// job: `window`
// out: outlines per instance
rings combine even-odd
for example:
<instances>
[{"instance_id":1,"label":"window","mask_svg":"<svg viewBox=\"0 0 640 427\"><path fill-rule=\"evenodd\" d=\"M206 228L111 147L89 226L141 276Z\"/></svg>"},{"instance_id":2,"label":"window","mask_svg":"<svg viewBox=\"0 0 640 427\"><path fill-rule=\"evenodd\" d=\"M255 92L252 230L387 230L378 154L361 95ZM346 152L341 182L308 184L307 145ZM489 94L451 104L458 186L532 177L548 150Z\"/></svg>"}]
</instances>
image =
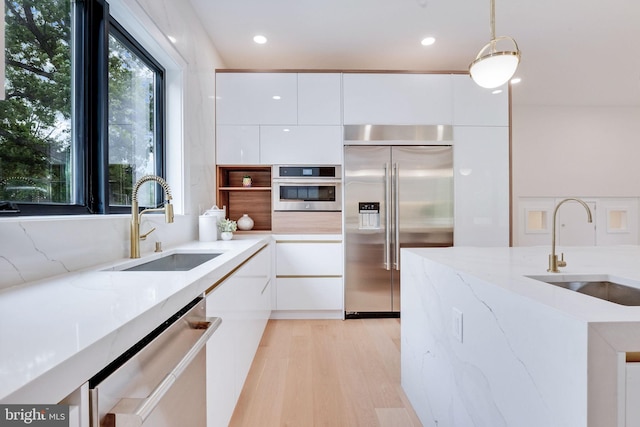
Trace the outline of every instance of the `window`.
<instances>
[{"instance_id":1,"label":"window","mask_svg":"<svg viewBox=\"0 0 640 427\"><path fill-rule=\"evenodd\" d=\"M108 13L108 5L98 0L24 0L5 2L6 100L0 102L0 215L12 214L35 215L69 213L107 213L128 212L133 183L144 174L164 175L164 70ZM162 199L153 193L155 186L144 186L152 191L140 197L141 206L156 206Z\"/></svg>"},{"instance_id":2,"label":"window","mask_svg":"<svg viewBox=\"0 0 640 427\"><path fill-rule=\"evenodd\" d=\"M129 207L131 200L131 190L134 183L144 175L153 174L161 175L163 168L163 133L162 106L163 70L118 24L112 21L109 37L109 58L108 149L109 206L111 211L118 207ZM161 201L162 194L155 194L156 186L145 186L146 193L137 195L140 206L156 206Z\"/></svg>"}]
</instances>

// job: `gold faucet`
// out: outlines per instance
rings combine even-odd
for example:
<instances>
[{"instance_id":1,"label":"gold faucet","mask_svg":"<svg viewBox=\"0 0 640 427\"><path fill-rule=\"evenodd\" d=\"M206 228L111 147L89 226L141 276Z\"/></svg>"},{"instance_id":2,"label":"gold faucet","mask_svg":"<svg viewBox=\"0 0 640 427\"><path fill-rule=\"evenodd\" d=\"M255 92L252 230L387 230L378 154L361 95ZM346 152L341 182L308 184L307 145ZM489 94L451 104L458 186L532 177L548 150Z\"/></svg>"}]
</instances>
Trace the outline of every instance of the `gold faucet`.
<instances>
[{"instance_id":1,"label":"gold faucet","mask_svg":"<svg viewBox=\"0 0 640 427\"><path fill-rule=\"evenodd\" d=\"M140 258L140 246L139 241L144 239L155 230L155 227L143 235L140 235L140 225L142 214L150 212L164 212L166 223L174 223L173 205L171 205L171 191L167 182L161 177L154 175L146 175L141 178L135 183L132 192L131 217L130 249L131 247L130 258ZM164 208L159 208L145 209L138 214L139 208L137 194L141 185L149 181L155 181L163 188L165 200Z\"/></svg>"},{"instance_id":2,"label":"gold faucet","mask_svg":"<svg viewBox=\"0 0 640 427\"><path fill-rule=\"evenodd\" d=\"M587 213L587 219L588 223L592 223L592 215L590 209L586 203L580 199L576 198L567 198L558 203L554 210L553 217L552 245L552 252L549 256L549 266L547 271L556 273L559 272L558 267L562 267L566 266L566 261L564 261L564 257L562 253L559 261L556 252L556 217L558 209L562 204L568 201L575 201L580 203L586 209Z\"/></svg>"}]
</instances>

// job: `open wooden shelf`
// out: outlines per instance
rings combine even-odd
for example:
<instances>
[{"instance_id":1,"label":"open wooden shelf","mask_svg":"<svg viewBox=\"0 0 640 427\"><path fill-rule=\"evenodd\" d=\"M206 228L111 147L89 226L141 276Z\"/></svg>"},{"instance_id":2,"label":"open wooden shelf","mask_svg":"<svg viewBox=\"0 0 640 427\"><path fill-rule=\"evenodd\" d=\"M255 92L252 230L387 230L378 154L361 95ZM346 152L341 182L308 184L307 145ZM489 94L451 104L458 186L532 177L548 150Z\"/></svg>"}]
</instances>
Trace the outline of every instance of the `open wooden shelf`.
<instances>
[{"instance_id":1,"label":"open wooden shelf","mask_svg":"<svg viewBox=\"0 0 640 427\"><path fill-rule=\"evenodd\" d=\"M217 166L217 207L226 206L228 219L238 220L244 214L248 214L254 221L253 231L270 231L272 226L271 210L271 166L251 166L241 165L235 166ZM252 187L246 187L242 186L242 178L247 175L252 177Z\"/></svg>"}]
</instances>

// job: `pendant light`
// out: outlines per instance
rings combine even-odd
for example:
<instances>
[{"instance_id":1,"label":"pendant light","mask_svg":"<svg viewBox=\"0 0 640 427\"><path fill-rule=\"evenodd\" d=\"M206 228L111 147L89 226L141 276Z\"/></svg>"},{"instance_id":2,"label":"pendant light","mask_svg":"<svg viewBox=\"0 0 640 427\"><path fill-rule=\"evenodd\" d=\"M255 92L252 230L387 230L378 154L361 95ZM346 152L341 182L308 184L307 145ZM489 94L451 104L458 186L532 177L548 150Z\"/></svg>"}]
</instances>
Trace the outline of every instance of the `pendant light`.
<instances>
[{"instance_id":1,"label":"pendant light","mask_svg":"<svg viewBox=\"0 0 640 427\"><path fill-rule=\"evenodd\" d=\"M515 73L520 60L520 52L517 44L513 38L505 36L496 37L495 32L495 0L490 0L490 22L491 38L490 42L483 47L469 67L470 77L480 86L486 88L495 88L508 82ZM515 50L504 50L498 51L496 46L500 42L511 42Z\"/></svg>"}]
</instances>

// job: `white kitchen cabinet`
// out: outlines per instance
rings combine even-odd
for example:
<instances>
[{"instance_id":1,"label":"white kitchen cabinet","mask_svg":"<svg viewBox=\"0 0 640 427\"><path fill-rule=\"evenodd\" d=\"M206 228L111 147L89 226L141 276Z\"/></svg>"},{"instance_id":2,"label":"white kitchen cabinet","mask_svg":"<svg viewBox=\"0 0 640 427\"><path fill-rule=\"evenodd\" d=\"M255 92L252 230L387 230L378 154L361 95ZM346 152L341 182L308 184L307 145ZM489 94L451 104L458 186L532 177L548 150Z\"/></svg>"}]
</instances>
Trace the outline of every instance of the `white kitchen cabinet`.
<instances>
[{"instance_id":1,"label":"white kitchen cabinet","mask_svg":"<svg viewBox=\"0 0 640 427\"><path fill-rule=\"evenodd\" d=\"M216 163L224 165L239 165L260 164L260 133L259 126L220 125L216 127Z\"/></svg>"},{"instance_id":2,"label":"white kitchen cabinet","mask_svg":"<svg viewBox=\"0 0 640 427\"><path fill-rule=\"evenodd\" d=\"M276 276L342 276L343 270L343 264L342 241L311 241L277 241L276 246Z\"/></svg>"},{"instance_id":3,"label":"white kitchen cabinet","mask_svg":"<svg viewBox=\"0 0 640 427\"><path fill-rule=\"evenodd\" d=\"M640 425L640 405L637 404L640 400L640 362L631 362L629 363L625 363L625 372L624 397L624 420L622 420L617 424L620 425L630 427Z\"/></svg>"},{"instance_id":4,"label":"white kitchen cabinet","mask_svg":"<svg viewBox=\"0 0 640 427\"><path fill-rule=\"evenodd\" d=\"M260 143L261 153L260 160L262 164L342 164L342 126L260 126Z\"/></svg>"},{"instance_id":5,"label":"white kitchen cabinet","mask_svg":"<svg viewBox=\"0 0 640 427\"><path fill-rule=\"evenodd\" d=\"M341 78L341 74L337 73L298 73L298 125L340 125L342 116Z\"/></svg>"},{"instance_id":6,"label":"white kitchen cabinet","mask_svg":"<svg viewBox=\"0 0 640 427\"><path fill-rule=\"evenodd\" d=\"M216 121L218 125L248 125L271 124L297 124L297 75L293 73L216 73Z\"/></svg>"},{"instance_id":7,"label":"white kitchen cabinet","mask_svg":"<svg viewBox=\"0 0 640 427\"><path fill-rule=\"evenodd\" d=\"M420 74L344 73L343 78L343 124L432 125L453 124L453 92L451 75L445 74Z\"/></svg>"},{"instance_id":8,"label":"white kitchen cabinet","mask_svg":"<svg viewBox=\"0 0 640 427\"><path fill-rule=\"evenodd\" d=\"M343 305L343 281L341 277L301 277L291 278L281 277L276 279L277 287L277 310L341 310Z\"/></svg>"},{"instance_id":9,"label":"white kitchen cabinet","mask_svg":"<svg viewBox=\"0 0 640 427\"><path fill-rule=\"evenodd\" d=\"M483 88L477 85L466 73L462 75L452 75L453 85L453 124L460 126L508 126L509 122L509 89L507 84L500 88L501 93L495 93L497 90Z\"/></svg>"},{"instance_id":10,"label":"white kitchen cabinet","mask_svg":"<svg viewBox=\"0 0 640 427\"><path fill-rule=\"evenodd\" d=\"M207 315L222 318L222 323L207 344L206 350L207 364L207 427L227 426L232 415L271 312L271 270L272 264L271 245L267 245L251 257L232 274L207 294Z\"/></svg>"},{"instance_id":11,"label":"white kitchen cabinet","mask_svg":"<svg viewBox=\"0 0 640 427\"><path fill-rule=\"evenodd\" d=\"M508 127L461 127L455 126L454 134L454 246L509 246L509 131Z\"/></svg>"},{"instance_id":12,"label":"white kitchen cabinet","mask_svg":"<svg viewBox=\"0 0 640 427\"><path fill-rule=\"evenodd\" d=\"M326 240L319 236L307 240L295 237L276 236L276 296L273 317L278 318L342 318L344 313L343 256L343 244L341 240Z\"/></svg>"}]
</instances>

